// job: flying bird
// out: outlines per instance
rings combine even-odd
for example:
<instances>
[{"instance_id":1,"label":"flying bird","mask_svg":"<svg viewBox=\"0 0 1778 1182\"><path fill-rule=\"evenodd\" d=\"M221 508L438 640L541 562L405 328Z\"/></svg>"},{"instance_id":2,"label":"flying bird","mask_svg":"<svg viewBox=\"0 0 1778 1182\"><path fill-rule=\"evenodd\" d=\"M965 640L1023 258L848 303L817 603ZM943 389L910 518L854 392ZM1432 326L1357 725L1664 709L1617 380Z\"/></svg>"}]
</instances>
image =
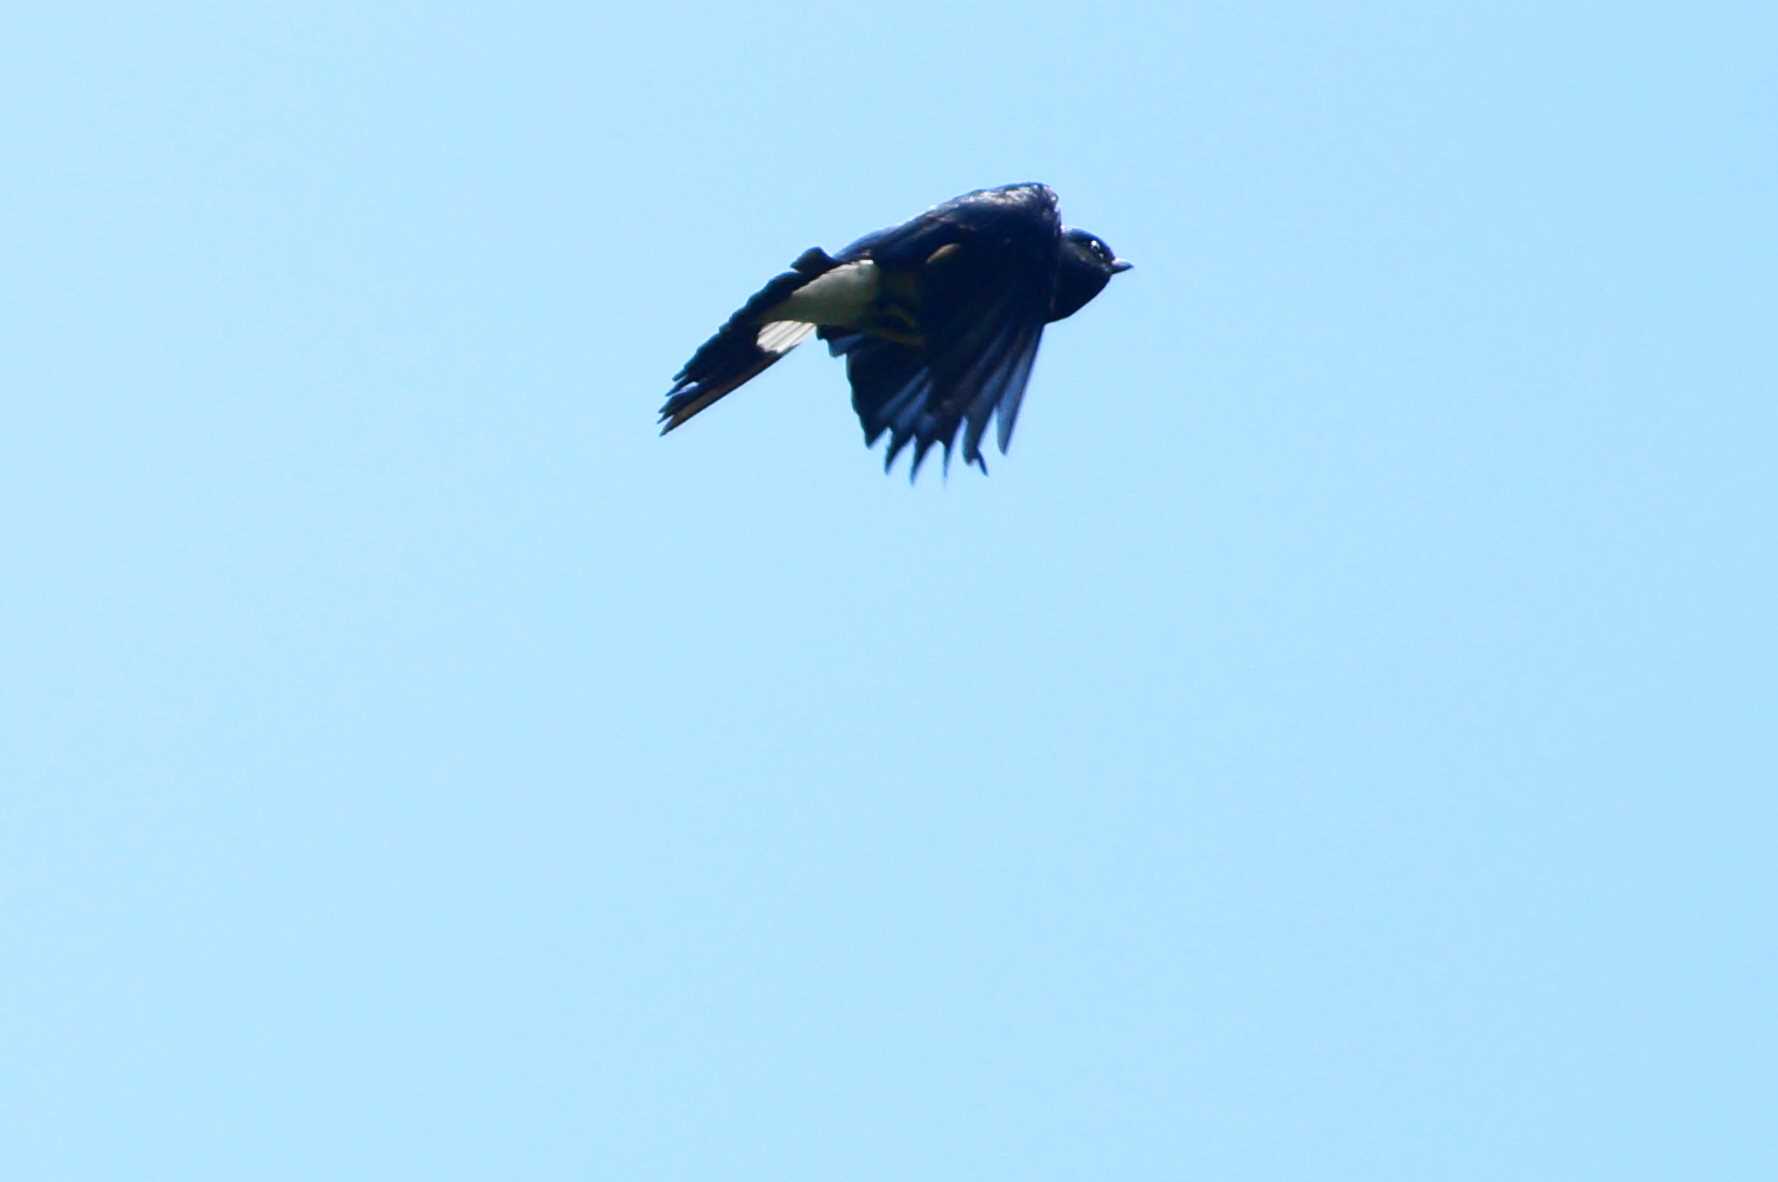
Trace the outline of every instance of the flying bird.
<instances>
[{"instance_id":1,"label":"flying bird","mask_svg":"<svg viewBox=\"0 0 1778 1182\"><path fill-rule=\"evenodd\" d=\"M979 190L940 204L904 223L863 237L835 255L812 247L749 299L681 368L661 410L662 434L671 431L770 367L813 332L846 361L853 403L869 447L888 432L885 469L912 444L911 480L931 447L942 444L946 467L961 428L963 458L987 472L980 445L992 417L997 417L997 445L1006 452L1045 325L1072 315L1099 293L1114 275L1131 267L1094 234L1061 226L1056 194L1044 184L1027 183Z\"/></svg>"}]
</instances>

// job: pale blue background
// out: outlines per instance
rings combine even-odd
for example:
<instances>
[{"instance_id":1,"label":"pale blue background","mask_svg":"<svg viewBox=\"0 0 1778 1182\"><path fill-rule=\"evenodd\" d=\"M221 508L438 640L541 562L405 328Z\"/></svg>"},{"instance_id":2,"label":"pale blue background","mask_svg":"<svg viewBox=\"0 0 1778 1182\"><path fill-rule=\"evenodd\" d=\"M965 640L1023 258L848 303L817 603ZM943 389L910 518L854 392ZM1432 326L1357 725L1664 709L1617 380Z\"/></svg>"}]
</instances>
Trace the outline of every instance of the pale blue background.
<instances>
[{"instance_id":1,"label":"pale blue background","mask_svg":"<svg viewBox=\"0 0 1778 1182\"><path fill-rule=\"evenodd\" d=\"M1774 689L1778 18L1764 5L732 5L443 9L351 4L90 7L9 18L4 44L0 660L0 1173L9 1179L492 1178L821 1180L1766 1178L1778 1176ZM665 441L653 417L672 372L739 300L808 245L834 246L973 186L1039 178L1139 268L1047 338L1011 457L910 486L862 448L839 366L811 348Z\"/></svg>"}]
</instances>

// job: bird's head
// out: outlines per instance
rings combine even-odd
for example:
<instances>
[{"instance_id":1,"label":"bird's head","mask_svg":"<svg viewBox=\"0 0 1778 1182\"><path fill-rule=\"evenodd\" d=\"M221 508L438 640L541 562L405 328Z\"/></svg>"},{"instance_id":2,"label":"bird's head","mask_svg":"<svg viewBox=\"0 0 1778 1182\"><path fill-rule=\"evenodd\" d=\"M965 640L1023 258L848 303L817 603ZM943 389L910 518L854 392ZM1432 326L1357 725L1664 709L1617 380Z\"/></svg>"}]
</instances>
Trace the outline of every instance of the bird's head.
<instances>
[{"instance_id":1,"label":"bird's head","mask_svg":"<svg viewBox=\"0 0 1778 1182\"><path fill-rule=\"evenodd\" d=\"M1108 283L1111 276L1131 268L1132 264L1117 258L1111 248L1099 237L1081 229L1068 229L1064 232L1055 288L1052 298L1051 321L1060 320L1072 314L1096 296Z\"/></svg>"}]
</instances>

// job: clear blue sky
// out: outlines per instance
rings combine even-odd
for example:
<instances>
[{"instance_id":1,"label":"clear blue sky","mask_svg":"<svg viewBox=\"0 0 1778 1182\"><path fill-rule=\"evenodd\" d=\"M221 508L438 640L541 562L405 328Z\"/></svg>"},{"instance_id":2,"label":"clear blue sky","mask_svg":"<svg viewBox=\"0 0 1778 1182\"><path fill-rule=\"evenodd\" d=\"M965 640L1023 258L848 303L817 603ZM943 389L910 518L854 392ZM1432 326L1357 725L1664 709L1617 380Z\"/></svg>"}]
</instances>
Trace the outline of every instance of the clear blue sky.
<instances>
[{"instance_id":1,"label":"clear blue sky","mask_svg":"<svg viewBox=\"0 0 1778 1182\"><path fill-rule=\"evenodd\" d=\"M519 11L358 4L41 7L9 21L4 57L0 664L0 1175L23 1179L1320 1180L1778 1177L1778 957L1774 956L1778 373L1778 19L1770 6L1042 4L537 6ZM653 423L670 375L743 297L808 245L836 246L970 187L1038 178L1138 268L1046 338L1010 457L910 485L863 448L839 365L810 347L669 439Z\"/></svg>"}]
</instances>

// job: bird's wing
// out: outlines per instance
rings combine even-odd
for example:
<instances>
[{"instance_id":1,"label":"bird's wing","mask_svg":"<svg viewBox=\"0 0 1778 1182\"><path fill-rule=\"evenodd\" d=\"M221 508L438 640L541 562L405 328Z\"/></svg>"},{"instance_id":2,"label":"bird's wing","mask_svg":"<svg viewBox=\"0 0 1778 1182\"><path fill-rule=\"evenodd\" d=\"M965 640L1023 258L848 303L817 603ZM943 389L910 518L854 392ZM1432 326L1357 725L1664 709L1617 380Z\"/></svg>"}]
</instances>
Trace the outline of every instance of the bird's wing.
<instances>
[{"instance_id":1,"label":"bird's wing","mask_svg":"<svg viewBox=\"0 0 1778 1182\"><path fill-rule=\"evenodd\" d=\"M815 326L789 322L762 325L762 314L781 303L800 288L836 266L836 261L818 248L810 248L792 264L792 269L774 278L758 291L696 352L677 375L659 414L664 435L763 371L805 339Z\"/></svg>"},{"instance_id":2,"label":"bird's wing","mask_svg":"<svg viewBox=\"0 0 1778 1182\"><path fill-rule=\"evenodd\" d=\"M859 333L850 333L829 340L832 353L846 356L848 377L853 392L852 405L862 424L867 448L887 431L891 438L885 454L885 471L909 442L916 442L909 478L915 475L928 450L940 440L940 427L927 408L932 394L932 376L920 349ZM956 427L955 421L943 436L947 458Z\"/></svg>"},{"instance_id":3,"label":"bird's wing","mask_svg":"<svg viewBox=\"0 0 1778 1182\"><path fill-rule=\"evenodd\" d=\"M979 448L990 419L998 415L998 442L1006 450L1047 319L1060 243L1060 225L1055 195L1043 185L1022 185L970 194L938 207L902 226L862 241L884 270L917 272L918 347L870 337L832 340L834 351L846 353L855 402L868 441L889 430L889 461L911 441L915 443L913 471L933 444L942 444L947 457L961 427L964 460L987 469Z\"/></svg>"}]
</instances>

